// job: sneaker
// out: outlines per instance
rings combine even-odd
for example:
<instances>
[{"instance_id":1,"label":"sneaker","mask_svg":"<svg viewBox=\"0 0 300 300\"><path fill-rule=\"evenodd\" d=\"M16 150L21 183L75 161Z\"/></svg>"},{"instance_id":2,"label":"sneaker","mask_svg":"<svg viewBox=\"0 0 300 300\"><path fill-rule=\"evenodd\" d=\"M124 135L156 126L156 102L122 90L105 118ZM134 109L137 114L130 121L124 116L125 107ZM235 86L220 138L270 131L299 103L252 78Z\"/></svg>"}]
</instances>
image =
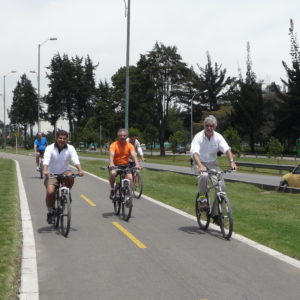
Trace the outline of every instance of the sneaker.
<instances>
[{"instance_id":1,"label":"sneaker","mask_svg":"<svg viewBox=\"0 0 300 300\"><path fill-rule=\"evenodd\" d=\"M115 192L113 188L110 192L110 199L113 200L114 200L115 196Z\"/></svg>"},{"instance_id":2,"label":"sneaker","mask_svg":"<svg viewBox=\"0 0 300 300\"><path fill-rule=\"evenodd\" d=\"M131 199L128 195L125 199L125 202L124 200L125 207L130 208L132 201L131 203Z\"/></svg>"},{"instance_id":3,"label":"sneaker","mask_svg":"<svg viewBox=\"0 0 300 300\"><path fill-rule=\"evenodd\" d=\"M200 197L198 200L200 204L200 208L203 209L207 209L208 207L208 203L206 198L201 196Z\"/></svg>"},{"instance_id":4,"label":"sneaker","mask_svg":"<svg viewBox=\"0 0 300 300\"><path fill-rule=\"evenodd\" d=\"M54 223L53 220L53 213L52 212L48 212L47 215L47 223L49 224L53 224Z\"/></svg>"}]
</instances>

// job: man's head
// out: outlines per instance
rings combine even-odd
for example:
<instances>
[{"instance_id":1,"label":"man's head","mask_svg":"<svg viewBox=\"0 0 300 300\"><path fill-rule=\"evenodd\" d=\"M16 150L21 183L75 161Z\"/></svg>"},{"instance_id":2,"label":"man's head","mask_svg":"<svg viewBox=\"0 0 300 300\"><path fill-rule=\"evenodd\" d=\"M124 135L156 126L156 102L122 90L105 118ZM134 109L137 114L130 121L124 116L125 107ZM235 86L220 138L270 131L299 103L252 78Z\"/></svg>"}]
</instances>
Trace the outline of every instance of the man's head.
<instances>
[{"instance_id":1,"label":"man's head","mask_svg":"<svg viewBox=\"0 0 300 300\"><path fill-rule=\"evenodd\" d=\"M129 133L129 138L131 142L134 142L135 141L137 137L136 134L132 133L130 135Z\"/></svg>"},{"instance_id":2,"label":"man's head","mask_svg":"<svg viewBox=\"0 0 300 300\"><path fill-rule=\"evenodd\" d=\"M62 149L66 144L68 140L68 134L67 132L63 130L59 130L57 133L56 142L58 146L58 147Z\"/></svg>"},{"instance_id":3,"label":"man's head","mask_svg":"<svg viewBox=\"0 0 300 300\"><path fill-rule=\"evenodd\" d=\"M123 128L124 129L119 129L117 134L118 136L119 141L126 141L126 140L128 136L128 130Z\"/></svg>"},{"instance_id":4,"label":"man's head","mask_svg":"<svg viewBox=\"0 0 300 300\"><path fill-rule=\"evenodd\" d=\"M38 138L36 139L41 139L43 135L43 133L42 132L38 132L36 136Z\"/></svg>"},{"instance_id":5,"label":"man's head","mask_svg":"<svg viewBox=\"0 0 300 300\"><path fill-rule=\"evenodd\" d=\"M213 133L217 126L217 122L216 118L212 115L209 115L209 116L205 118L204 123L204 129L205 135L209 137L213 135Z\"/></svg>"}]
</instances>

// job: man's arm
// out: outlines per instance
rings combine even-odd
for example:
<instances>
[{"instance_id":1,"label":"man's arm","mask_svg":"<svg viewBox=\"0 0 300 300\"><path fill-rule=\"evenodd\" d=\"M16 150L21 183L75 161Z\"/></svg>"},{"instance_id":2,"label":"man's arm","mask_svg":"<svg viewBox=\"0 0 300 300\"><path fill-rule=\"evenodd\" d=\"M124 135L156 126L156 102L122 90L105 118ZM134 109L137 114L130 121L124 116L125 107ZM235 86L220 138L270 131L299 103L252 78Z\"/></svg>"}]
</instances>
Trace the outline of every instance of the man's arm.
<instances>
[{"instance_id":1,"label":"man's arm","mask_svg":"<svg viewBox=\"0 0 300 300\"><path fill-rule=\"evenodd\" d=\"M131 156L135 163L136 168L139 169L141 168L138 161L136 152L134 151L132 151L131 154Z\"/></svg>"},{"instance_id":2,"label":"man's arm","mask_svg":"<svg viewBox=\"0 0 300 300\"><path fill-rule=\"evenodd\" d=\"M36 154L37 150L37 145L34 141L34 151Z\"/></svg>"},{"instance_id":3,"label":"man's arm","mask_svg":"<svg viewBox=\"0 0 300 300\"><path fill-rule=\"evenodd\" d=\"M237 168L237 166L233 159L233 155L231 149L229 149L228 151L227 149L226 155L228 159L229 163L231 169L236 170Z\"/></svg>"},{"instance_id":4,"label":"man's arm","mask_svg":"<svg viewBox=\"0 0 300 300\"><path fill-rule=\"evenodd\" d=\"M203 172L207 171L206 170L206 169L205 165L201 163L201 159L199 153L196 152L193 154L193 158L194 162L197 166L200 173Z\"/></svg>"},{"instance_id":5,"label":"man's arm","mask_svg":"<svg viewBox=\"0 0 300 300\"><path fill-rule=\"evenodd\" d=\"M111 150L109 152L109 167L115 167L114 162L114 158L115 152Z\"/></svg>"},{"instance_id":6,"label":"man's arm","mask_svg":"<svg viewBox=\"0 0 300 300\"><path fill-rule=\"evenodd\" d=\"M78 164L74 166L76 167L78 171L78 175L81 176L85 175L84 174L84 171L82 169L80 164Z\"/></svg>"}]
</instances>

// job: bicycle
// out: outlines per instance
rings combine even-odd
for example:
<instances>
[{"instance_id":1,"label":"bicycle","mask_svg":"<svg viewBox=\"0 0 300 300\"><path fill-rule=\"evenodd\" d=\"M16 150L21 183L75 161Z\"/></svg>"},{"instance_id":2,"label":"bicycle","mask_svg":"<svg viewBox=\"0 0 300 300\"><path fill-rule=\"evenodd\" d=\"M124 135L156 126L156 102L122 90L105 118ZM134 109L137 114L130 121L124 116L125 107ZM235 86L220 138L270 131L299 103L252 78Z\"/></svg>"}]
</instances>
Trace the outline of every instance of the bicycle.
<instances>
[{"instance_id":1,"label":"bicycle","mask_svg":"<svg viewBox=\"0 0 300 300\"><path fill-rule=\"evenodd\" d=\"M142 177L140 173L140 171L135 168L132 168L132 182L133 180L132 188L133 196L137 199L139 199L141 197L143 190L143 182Z\"/></svg>"},{"instance_id":2,"label":"bicycle","mask_svg":"<svg viewBox=\"0 0 300 300\"><path fill-rule=\"evenodd\" d=\"M57 178L59 185L56 190L55 195L55 200L53 210L53 223L56 230L60 226L61 232L64 237L67 237L69 233L71 221L71 204L72 200L71 195L70 188L67 187L65 182L68 177L74 178L80 176L77 174L66 175L62 174L52 174L50 178Z\"/></svg>"},{"instance_id":3,"label":"bicycle","mask_svg":"<svg viewBox=\"0 0 300 300\"><path fill-rule=\"evenodd\" d=\"M135 168L127 167L114 167L113 169L117 169L117 176L119 177L119 181L115 183L115 189L114 187L115 195L113 200L114 211L116 215L120 215L121 209L122 211L122 216L125 221L127 221L130 219L133 205L132 196L132 191L130 183L130 180L125 177L127 173L131 173L133 172ZM108 167L106 167L110 170L113 168Z\"/></svg>"},{"instance_id":4,"label":"bicycle","mask_svg":"<svg viewBox=\"0 0 300 300\"><path fill-rule=\"evenodd\" d=\"M233 230L233 215L231 206L230 201L225 191L222 191L222 187L221 183L225 173L229 173L233 171L232 169L225 170L219 171L208 169L209 183L207 189L206 195L207 203L202 203L200 198L199 191L197 194L195 204L196 216L200 229L205 230L207 229L210 223L211 218L215 218L214 220L220 227L222 235L225 239L229 240L232 234ZM215 197L213 205L217 205L217 209L218 215L213 217L212 210L209 193L215 188ZM216 175L216 180L214 183L211 177Z\"/></svg>"}]
</instances>

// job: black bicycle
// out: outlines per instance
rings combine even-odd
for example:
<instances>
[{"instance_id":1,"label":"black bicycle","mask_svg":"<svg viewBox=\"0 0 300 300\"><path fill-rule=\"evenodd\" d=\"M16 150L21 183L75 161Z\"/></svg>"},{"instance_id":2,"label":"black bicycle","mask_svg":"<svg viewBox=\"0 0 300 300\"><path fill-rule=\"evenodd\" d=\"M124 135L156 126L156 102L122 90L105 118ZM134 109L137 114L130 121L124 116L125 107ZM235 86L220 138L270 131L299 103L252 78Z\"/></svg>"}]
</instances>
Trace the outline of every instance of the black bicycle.
<instances>
[{"instance_id":1,"label":"black bicycle","mask_svg":"<svg viewBox=\"0 0 300 300\"><path fill-rule=\"evenodd\" d=\"M222 191L222 183L224 173L229 173L234 171L230 169L222 171L218 171L210 169L207 170L209 177L207 191L205 196L207 200L205 203L201 198L200 200L199 191L197 194L195 204L196 216L200 229L205 230L207 229L210 223L211 218L213 218L215 223L220 226L221 232L224 238L229 240L232 234L233 230L233 215L232 210L229 199L225 191ZM211 205L210 196L210 192L215 189L215 198L212 207ZM217 215L213 216L212 209L217 204ZM212 176L216 176L216 181L212 180Z\"/></svg>"},{"instance_id":2,"label":"black bicycle","mask_svg":"<svg viewBox=\"0 0 300 300\"><path fill-rule=\"evenodd\" d=\"M122 212L122 216L125 221L129 220L131 216L133 205L132 191L131 187L130 180L126 178L126 174L131 173L133 172L135 168L132 168L128 166L117 166L112 169L115 169L116 169L119 180L116 182L114 190L115 194L113 201L114 211L116 215L120 215L121 210ZM108 167L109 171L111 168Z\"/></svg>"},{"instance_id":3,"label":"black bicycle","mask_svg":"<svg viewBox=\"0 0 300 300\"><path fill-rule=\"evenodd\" d=\"M56 190L55 197L53 212L53 224L56 229L60 228L61 232L64 237L67 237L69 233L71 221L71 203L72 201L70 189L66 185L66 179L70 177L74 178L80 175L76 174L67 175L61 174L52 174L50 178L57 178L59 185Z\"/></svg>"},{"instance_id":4,"label":"black bicycle","mask_svg":"<svg viewBox=\"0 0 300 300\"><path fill-rule=\"evenodd\" d=\"M141 197L143 190L143 182L142 177L140 173L140 170L138 170L135 168L133 168L132 171L133 185L132 183L133 196L137 199L139 199Z\"/></svg>"}]
</instances>

